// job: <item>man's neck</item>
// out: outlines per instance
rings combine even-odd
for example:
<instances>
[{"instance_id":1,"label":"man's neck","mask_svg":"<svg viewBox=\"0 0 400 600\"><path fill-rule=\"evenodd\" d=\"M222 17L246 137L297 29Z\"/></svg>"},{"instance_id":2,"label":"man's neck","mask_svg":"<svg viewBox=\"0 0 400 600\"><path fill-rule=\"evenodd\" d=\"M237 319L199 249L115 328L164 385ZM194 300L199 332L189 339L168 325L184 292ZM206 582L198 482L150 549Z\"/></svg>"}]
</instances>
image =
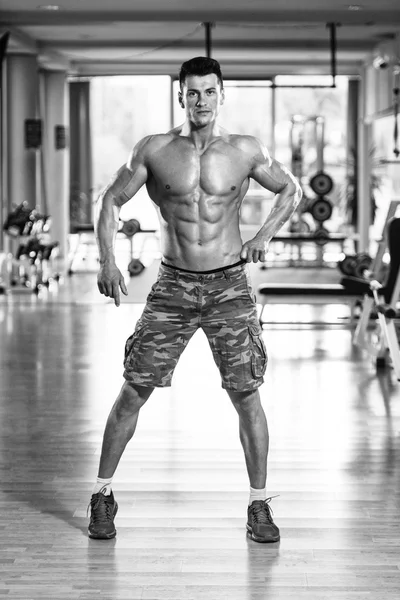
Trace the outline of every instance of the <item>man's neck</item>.
<instances>
[{"instance_id":1,"label":"man's neck","mask_svg":"<svg viewBox=\"0 0 400 600\"><path fill-rule=\"evenodd\" d=\"M193 140L195 145L198 150L203 150L217 137L222 135L219 125L215 121L203 127L197 127L192 123L190 121L186 121L183 126L181 131L181 135L188 137Z\"/></svg>"}]
</instances>

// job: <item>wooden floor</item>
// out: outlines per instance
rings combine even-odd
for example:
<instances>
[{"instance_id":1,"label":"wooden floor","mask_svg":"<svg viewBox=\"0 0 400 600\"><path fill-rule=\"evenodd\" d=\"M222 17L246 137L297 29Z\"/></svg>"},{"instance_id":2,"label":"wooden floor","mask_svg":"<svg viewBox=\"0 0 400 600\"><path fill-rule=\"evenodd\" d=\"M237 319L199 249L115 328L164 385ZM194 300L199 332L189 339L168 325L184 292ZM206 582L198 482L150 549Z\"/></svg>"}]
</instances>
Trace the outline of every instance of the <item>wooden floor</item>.
<instances>
[{"instance_id":1,"label":"wooden floor","mask_svg":"<svg viewBox=\"0 0 400 600\"><path fill-rule=\"evenodd\" d=\"M370 362L352 349L350 331L342 326L310 327L267 325L264 334L270 357L267 380L261 391L271 435L268 482L275 519L281 530L281 543L269 545L254 543L245 534L249 485L239 438L237 415L221 387L205 337L197 333L177 366L172 388L156 391L141 411L137 432L127 449L115 477L114 491L120 507L116 522L118 534L114 541L88 540L86 511L97 470L102 435L107 414L122 384L122 348L143 306L125 303L118 309L97 294L92 275L76 275L57 293L38 299L27 293L0 300L0 598L71 600L167 599L172 600L392 600L400 598L400 386L389 373L378 379ZM270 307L272 322L282 307Z\"/></svg>"}]
</instances>

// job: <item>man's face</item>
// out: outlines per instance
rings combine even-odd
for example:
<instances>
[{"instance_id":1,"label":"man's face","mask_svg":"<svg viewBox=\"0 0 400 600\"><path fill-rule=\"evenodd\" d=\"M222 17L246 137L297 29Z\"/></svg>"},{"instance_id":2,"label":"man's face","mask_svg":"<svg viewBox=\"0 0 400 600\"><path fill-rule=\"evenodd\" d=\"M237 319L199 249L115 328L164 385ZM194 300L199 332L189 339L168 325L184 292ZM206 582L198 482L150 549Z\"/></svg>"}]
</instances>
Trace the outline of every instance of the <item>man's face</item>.
<instances>
[{"instance_id":1,"label":"man's face","mask_svg":"<svg viewBox=\"0 0 400 600\"><path fill-rule=\"evenodd\" d=\"M187 119L198 127L203 127L215 120L224 101L224 92L221 88L220 83L216 74L212 73L204 76L189 75L186 78L179 96L180 105L185 109Z\"/></svg>"}]
</instances>

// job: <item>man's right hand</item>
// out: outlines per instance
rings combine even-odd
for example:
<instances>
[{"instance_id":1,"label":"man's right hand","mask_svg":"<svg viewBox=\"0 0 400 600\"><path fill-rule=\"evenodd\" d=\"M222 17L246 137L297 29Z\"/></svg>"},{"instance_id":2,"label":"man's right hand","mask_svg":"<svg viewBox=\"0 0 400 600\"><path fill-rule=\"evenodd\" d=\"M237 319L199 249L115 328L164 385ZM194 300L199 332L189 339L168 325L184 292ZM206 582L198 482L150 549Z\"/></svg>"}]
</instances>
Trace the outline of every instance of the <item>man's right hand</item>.
<instances>
[{"instance_id":1,"label":"man's right hand","mask_svg":"<svg viewBox=\"0 0 400 600\"><path fill-rule=\"evenodd\" d=\"M116 306L120 306L120 288L124 295L128 295L127 289L122 274L115 263L106 263L101 265L97 280L99 290L102 295L113 298Z\"/></svg>"}]
</instances>

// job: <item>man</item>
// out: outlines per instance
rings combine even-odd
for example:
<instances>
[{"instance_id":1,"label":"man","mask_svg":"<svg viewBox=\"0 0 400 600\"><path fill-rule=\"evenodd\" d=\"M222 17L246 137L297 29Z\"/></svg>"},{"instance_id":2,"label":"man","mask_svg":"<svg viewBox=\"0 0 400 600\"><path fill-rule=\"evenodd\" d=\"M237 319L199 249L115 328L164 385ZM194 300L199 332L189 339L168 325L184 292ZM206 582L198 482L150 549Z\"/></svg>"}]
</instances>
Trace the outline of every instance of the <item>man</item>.
<instances>
[{"instance_id":1,"label":"man","mask_svg":"<svg viewBox=\"0 0 400 600\"><path fill-rule=\"evenodd\" d=\"M273 521L266 493L266 478L269 437L267 424L258 389L262 383L267 361L267 355L257 314L255 299L248 276L246 262L264 262L269 242L294 211L301 198L300 186L290 172L271 157L263 146L255 137L229 134L216 123L219 110L224 101L223 79L218 61L198 56L183 64L180 71L179 103L186 113L185 124L165 134L147 136L136 145L126 165L122 166L99 198L95 226L100 256L99 291L120 305L120 290L127 295L123 276L115 264L114 247L120 208L145 184L159 215L163 258L157 280L150 293L143 313L125 347L124 376L126 380L108 418L104 434L98 477L91 500L90 538L109 539L116 535L114 519L118 508L111 489L112 478L127 443L134 434L140 409L156 387L169 386L174 369L183 350L194 332L201 326L206 334L225 388L239 416L240 432L250 484L247 529L253 540L260 542L275 542L279 540L279 530ZM277 196L267 220L253 239L243 244L239 229L239 214L241 203L248 189L250 176Z\"/></svg>"}]
</instances>

